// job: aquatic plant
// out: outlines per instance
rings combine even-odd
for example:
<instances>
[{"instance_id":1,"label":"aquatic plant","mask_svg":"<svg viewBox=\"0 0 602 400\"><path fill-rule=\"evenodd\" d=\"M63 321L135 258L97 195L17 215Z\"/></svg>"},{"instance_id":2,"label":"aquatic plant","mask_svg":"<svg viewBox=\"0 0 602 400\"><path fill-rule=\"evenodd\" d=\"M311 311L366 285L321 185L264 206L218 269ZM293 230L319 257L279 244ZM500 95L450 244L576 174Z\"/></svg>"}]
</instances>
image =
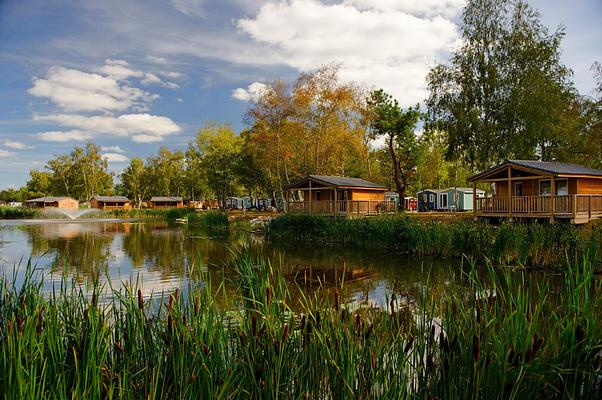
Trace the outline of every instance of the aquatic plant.
<instances>
[{"instance_id":1,"label":"aquatic plant","mask_svg":"<svg viewBox=\"0 0 602 400\"><path fill-rule=\"evenodd\" d=\"M228 228L229 224L227 213L215 211L211 211L197 212L193 211L187 215L189 225L203 227L211 229L224 229Z\"/></svg>"},{"instance_id":2,"label":"aquatic plant","mask_svg":"<svg viewBox=\"0 0 602 400\"><path fill-rule=\"evenodd\" d=\"M42 296L41 282L30 267L22 284L3 278L0 293L0 396L6 398L250 398L265 399L288 398L526 398L599 398L602 391L602 333L600 327L602 288L588 257L569 265L560 292L554 297L546 284L529 280L527 272L489 269L484 280L473 262L466 266L466 273L453 279L443 298L433 299L426 293L417 307L391 296L385 308L356 309L343 302L338 290L329 298L307 296L300 311L290 308L290 289L269 262L243 253L225 271L238 289L229 307L220 306L200 268L189 273L198 279L187 287L159 298L144 298L141 291L130 285L115 289L110 297L101 297L98 285L85 292L73 282L66 281L49 297Z\"/></svg>"},{"instance_id":3,"label":"aquatic plant","mask_svg":"<svg viewBox=\"0 0 602 400\"><path fill-rule=\"evenodd\" d=\"M0 219L27 219L39 217L40 213L39 210L27 208L18 207L0 206Z\"/></svg>"}]
</instances>

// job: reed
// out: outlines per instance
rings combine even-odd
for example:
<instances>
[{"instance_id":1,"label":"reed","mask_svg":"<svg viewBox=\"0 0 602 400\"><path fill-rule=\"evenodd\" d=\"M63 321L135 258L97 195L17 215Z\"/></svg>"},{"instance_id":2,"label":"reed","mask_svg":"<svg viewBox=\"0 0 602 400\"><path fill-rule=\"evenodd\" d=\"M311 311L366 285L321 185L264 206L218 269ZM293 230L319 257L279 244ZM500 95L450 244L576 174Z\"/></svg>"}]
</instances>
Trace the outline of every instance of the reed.
<instances>
[{"instance_id":1,"label":"reed","mask_svg":"<svg viewBox=\"0 0 602 400\"><path fill-rule=\"evenodd\" d=\"M228 216L223 212L214 211L196 212L194 211L186 215L188 219L188 224L194 226L198 226L211 229L228 229L229 223Z\"/></svg>"},{"instance_id":2,"label":"reed","mask_svg":"<svg viewBox=\"0 0 602 400\"><path fill-rule=\"evenodd\" d=\"M330 297L306 296L300 308L292 308L289 287L268 261L242 253L226 271L238 289L228 308L217 303L208 279L199 271L190 273L199 279L186 288L157 298L144 298L141 291L127 284L104 297L98 283L87 292L67 280L49 296L42 296L40 278L30 266L22 284L3 277L0 297L0 398L156 398L264 398L416 398L571 398L598 399L602 391L602 334L600 328L602 287L587 256L579 262L570 264L557 297L544 283L531 280L527 273L489 268L486 280L481 279L474 263L467 264L465 273L453 280L443 298L431 299L425 294L418 306L402 303L392 295L386 309L353 309L337 291Z\"/></svg>"},{"instance_id":3,"label":"reed","mask_svg":"<svg viewBox=\"0 0 602 400\"><path fill-rule=\"evenodd\" d=\"M294 215L288 214L272 220L267 227L267 238L274 241L311 241L323 244L336 244L367 248L377 248L420 256L434 256L448 258L460 258L465 256L480 263L487 262L500 265L518 265L536 267L555 267L564 265L567 258L576 262L587 252L593 263L600 263L602 259L602 225L593 225L584 229L568 224L537 224L503 223L499 225L494 225L484 221L476 222L461 220L450 222L427 221L405 216L390 216L356 219L310 215Z\"/></svg>"},{"instance_id":4,"label":"reed","mask_svg":"<svg viewBox=\"0 0 602 400\"><path fill-rule=\"evenodd\" d=\"M0 206L0 219L29 219L39 217L40 214L38 210L26 208L18 207Z\"/></svg>"}]
</instances>

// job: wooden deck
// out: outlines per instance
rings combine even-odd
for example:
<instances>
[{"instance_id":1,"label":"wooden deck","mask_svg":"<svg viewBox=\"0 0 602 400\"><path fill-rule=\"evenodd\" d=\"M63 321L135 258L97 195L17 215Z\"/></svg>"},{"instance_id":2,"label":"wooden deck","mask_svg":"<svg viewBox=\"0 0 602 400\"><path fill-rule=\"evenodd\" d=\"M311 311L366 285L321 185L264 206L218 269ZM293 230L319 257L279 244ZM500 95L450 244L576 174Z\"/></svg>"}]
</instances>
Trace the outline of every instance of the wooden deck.
<instances>
[{"instance_id":1,"label":"wooden deck","mask_svg":"<svg viewBox=\"0 0 602 400\"><path fill-rule=\"evenodd\" d=\"M594 219L602 218L602 195L581 195L547 196L501 196L482 198L476 198L475 217L534 218L569 219L575 224L586 223Z\"/></svg>"},{"instance_id":2,"label":"wooden deck","mask_svg":"<svg viewBox=\"0 0 602 400\"><path fill-rule=\"evenodd\" d=\"M340 200L336 201L291 201L287 202L287 211L290 213L303 213L329 215L356 216L391 214L397 211L395 201L375 200Z\"/></svg>"}]
</instances>

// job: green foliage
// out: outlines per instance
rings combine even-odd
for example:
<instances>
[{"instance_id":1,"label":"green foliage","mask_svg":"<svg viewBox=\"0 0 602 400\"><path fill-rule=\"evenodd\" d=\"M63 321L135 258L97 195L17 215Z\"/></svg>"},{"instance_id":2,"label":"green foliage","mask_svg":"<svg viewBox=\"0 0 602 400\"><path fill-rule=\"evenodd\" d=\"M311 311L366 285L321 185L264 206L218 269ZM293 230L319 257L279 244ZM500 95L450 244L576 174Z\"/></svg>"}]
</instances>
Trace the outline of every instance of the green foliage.
<instances>
[{"instance_id":1,"label":"green foliage","mask_svg":"<svg viewBox=\"0 0 602 400\"><path fill-rule=\"evenodd\" d=\"M489 261L498 265L521 265L535 267L557 267L564 264L565 259L577 260L586 253L596 262L602 261L602 226L594 226L589 229L582 229L570 224L512 224L504 223L498 226L485 222L473 222L466 220L450 222L427 221L407 216L386 216L356 219L315 215L287 214L271 221L267 229L267 236L270 240L289 241L313 241L330 244L336 243L344 245L386 249L415 255L459 258L463 257L480 262Z\"/></svg>"},{"instance_id":2,"label":"green foliage","mask_svg":"<svg viewBox=\"0 0 602 400\"><path fill-rule=\"evenodd\" d=\"M203 227L211 229L227 229L229 225L229 221L226 213L222 212L210 211L205 212L193 212L188 215L188 225Z\"/></svg>"},{"instance_id":3,"label":"green foliage","mask_svg":"<svg viewBox=\"0 0 602 400\"><path fill-rule=\"evenodd\" d=\"M427 102L429 126L447 133L449 141L448 158L459 157L477 168L483 168L508 158L553 160L562 161L571 147L578 125L578 117L567 112L575 100L575 91L570 80L572 72L560 62L560 46L564 33L562 28L552 33L540 23L540 16L523 1L471 0L465 7L462 18L462 47L452 55L451 66L439 65L432 68L427 78L430 95Z\"/></svg>"},{"instance_id":4,"label":"green foliage","mask_svg":"<svg viewBox=\"0 0 602 400\"><path fill-rule=\"evenodd\" d=\"M268 262L243 254L227 268L236 289L227 308L215 302L211 282L196 270L191 271L191 285L161 298L144 298L142 291L126 284L100 298L103 288L94 286L90 297L76 282L65 282L49 297L42 296L42 283L28 273L21 284L3 279L0 294L0 398L181 398L266 399L291 398L330 399L334 398L425 399L571 398L597 399L602 389L599 377L602 332L599 328L602 282L593 278L593 266L587 258L570 266L554 297L551 288L521 272L486 270L484 279L472 264L464 276L451 279L442 298L430 298L427 293L412 305L392 297L382 309L358 310L343 300L341 287L327 299L309 295L297 311L293 309L289 286Z\"/></svg>"},{"instance_id":5,"label":"green foliage","mask_svg":"<svg viewBox=\"0 0 602 400\"><path fill-rule=\"evenodd\" d=\"M16 207L0 206L0 219L28 219L38 217L40 213L38 210L26 208Z\"/></svg>"},{"instance_id":6,"label":"green foliage","mask_svg":"<svg viewBox=\"0 0 602 400\"><path fill-rule=\"evenodd\" d=\"M372 139L383 138L386 146L391 168L392 177L395 187L401 198L405 197L406 190L415 176L415 169L421 157L423 147L414 130L420 118L419 107L411 108L405 111L400 108L397 100L393 98L381 89L372 92L367 100L367 106L371 125ZM400 202L400 207L404 206L405 202Z\"/></svg>"}]
</instances>

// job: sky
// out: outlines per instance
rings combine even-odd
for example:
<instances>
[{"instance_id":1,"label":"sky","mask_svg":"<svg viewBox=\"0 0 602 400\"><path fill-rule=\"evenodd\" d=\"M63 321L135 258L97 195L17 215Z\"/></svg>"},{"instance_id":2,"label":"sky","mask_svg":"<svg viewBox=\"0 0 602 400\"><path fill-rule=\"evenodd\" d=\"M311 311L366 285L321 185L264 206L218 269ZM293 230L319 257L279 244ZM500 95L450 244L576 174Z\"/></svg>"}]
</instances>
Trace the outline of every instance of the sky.
<instances>
[{"instance_id":1,"label":"sky","mask_svg":"<svg viewBox=\"0 0 602 400\"><path fill-rule=\"evenodd\" d=\"M243 117L251 98L259 93L265 83L277 79L295 80L299 73L330 63L339 63L341 80L356 82L369 88L383 88L406 106L422 102L426 97L425 77L431 65L448 60L450 53L460 44L457 23L464 0L67 0L0 0L0 189L23 186L31 169L43 169L47 160L91 141L101 146L111 170L118 174L133 157L146 157L162 146L183 150L203 125L212 121L229 123L238 131L244 128ZM551 29L563 26L566 34L562 47L562 61L574 71L575 86L583 94L591 94L594 84L590 68L595 60L602 61L602 2L598 0L531 0L530 4L540 11L543 23Z\"/></svg>"}]
</instances>

